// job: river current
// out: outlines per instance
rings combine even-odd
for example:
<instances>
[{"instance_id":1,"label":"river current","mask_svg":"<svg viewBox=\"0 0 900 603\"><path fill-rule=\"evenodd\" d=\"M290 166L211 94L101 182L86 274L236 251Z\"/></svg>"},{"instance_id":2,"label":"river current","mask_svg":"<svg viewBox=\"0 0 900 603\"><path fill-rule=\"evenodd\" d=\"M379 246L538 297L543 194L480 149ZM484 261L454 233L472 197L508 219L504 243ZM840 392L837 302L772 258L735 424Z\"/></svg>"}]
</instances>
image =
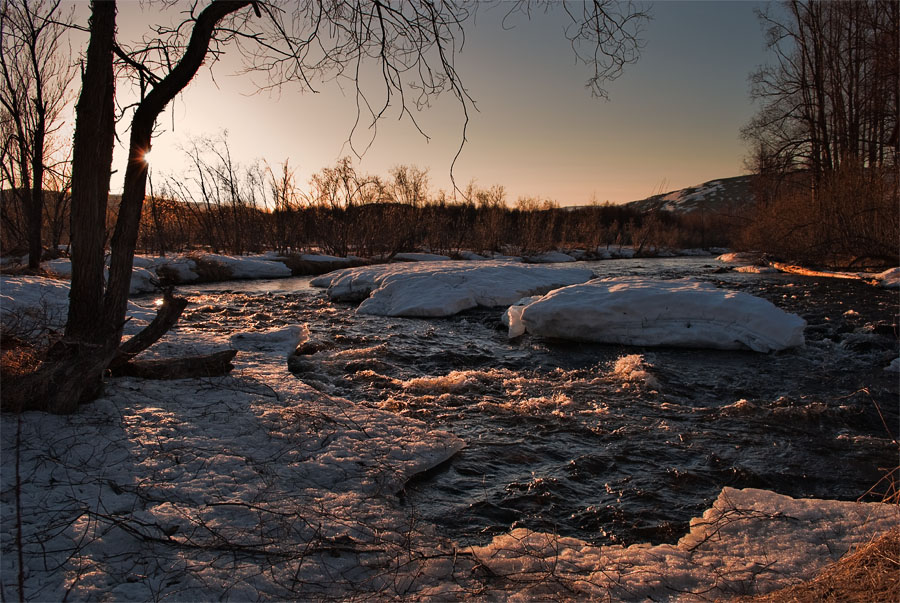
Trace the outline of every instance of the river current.
<instances>
[{"instance_id":1,"label":"river current","mask_svg":"<svg viewBox=\"0 0 900 603\"><path fill-rule=\"evenodd\" d=\"M664 279L688 276L764 297L807 320L806 347L773 354L568 343L527 336L509 341L499 319L504 309L476 309L444 319L391 318L357 315L353 304L333 303L306 278L221 283L183 288L193 302L184 315L184 327L233 331L306 323L312 337L306 353L290 363L295 377L324 392L419 419L436 429L451 431L466 441L466 448L439 467L411 481L400 495L400 503L462 544L484 543L497 533L520 527L549 531L595 543L672 542L687 531L689 519L702 513L724 486L764 488L792 496L853 500L865 495L898 460L898 375L883 370L897 354L898 295L857 281L770 274L722 273L722 264L708 257L579 262L599 276L641 275Z\"/></svg>"}]
</instances>

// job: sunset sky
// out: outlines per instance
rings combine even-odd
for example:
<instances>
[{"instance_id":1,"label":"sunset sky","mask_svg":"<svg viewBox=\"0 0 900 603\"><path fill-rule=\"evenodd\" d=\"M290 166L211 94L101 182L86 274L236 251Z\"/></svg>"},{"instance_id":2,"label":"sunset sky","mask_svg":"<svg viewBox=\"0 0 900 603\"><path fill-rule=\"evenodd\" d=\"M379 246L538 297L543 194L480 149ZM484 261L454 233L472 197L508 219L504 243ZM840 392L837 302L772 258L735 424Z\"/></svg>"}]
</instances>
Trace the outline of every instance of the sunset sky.
<instances>
[{"instance_id":1,"label":"sunset sky","mask_svg":"<svg viewBox=\"0 0 900 603\"><path fill-rule=\"evenodd\" d=\"M479 186L504 185L510 204L522 195L549 198L567 206L597 201L625 202L709 180L741 174L746 150L738 131L754 112L748 96L748 73L766 61L763 31L753 11L763 3L660 1L651 6L652 19L642 34L646 44L639 62L626 68L623 77L607 85L609 101L592 98L584 85L590 74L587 67L576 62L563 32L564 21L559 13L517 19L513 30L501 28L502 8L481 12L468 29L466 43L456 67L479 110L471 115L467 142L453 172L460 188L473 179ZM226 60L214 70L215 83L205 69L165 115L151 155L152 175L157 184L164 174L179 174L185 161L179 149L191 136L212 135L226 129L235 159L245 164L262 158L274 165L289 157L302 185L317 171L354 152L347 143L357 110L352 92L343 93L336 84L319 86L319 94L301 93L288 83L278 97L257 93L249 78L232 76L234 65ZM418 116L429 142L395 112L379 124L377 136L357 164L363 173L384 174L400 163L429 169L432 189L452 190L450 167L461 140L463 117L458 103L447 94ZM119 14L119 39L135 38L161 16L135 2L121 2ZM121 187L125 149L117 146L113 192ZM353 140L360 152L370 143L371 132L363 128Z\"/></svg>"}]
</instances>

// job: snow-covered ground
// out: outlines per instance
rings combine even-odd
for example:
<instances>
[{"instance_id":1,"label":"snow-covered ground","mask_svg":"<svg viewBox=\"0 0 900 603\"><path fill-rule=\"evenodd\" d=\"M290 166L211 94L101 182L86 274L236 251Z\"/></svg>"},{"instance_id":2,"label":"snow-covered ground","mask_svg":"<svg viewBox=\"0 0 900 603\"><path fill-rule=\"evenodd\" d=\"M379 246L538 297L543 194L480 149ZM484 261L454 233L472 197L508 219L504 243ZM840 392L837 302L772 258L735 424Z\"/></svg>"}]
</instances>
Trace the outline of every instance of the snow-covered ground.
<instances>
[{"instance_id":1,"label":"snow-covered ground","mask_svg":"<svg viewBox=\"0 0 900 603\"><path fill-rule=\"evenodd\" d=\"M465 444L452 434L431 430L420 421L322 394L286 372L286 355L308 336L303 324L224 337L182 326L148 354L167 356L234 346L240 350L231 377L151 382L133 378L109 379L103 396L71 417L33 413L0 416L3 437L0 478L0 574L4 598L41 601L118 600L229 601L303 599L502 599L707 600L742 593L764 592L810 577L849 549L898 523L897 506L793 499L765 491L724 489L711 508L691 523L691 531L675 544L597 547L577 539L517 528L484 546L460 547L420 520L397 493L410 477L449 458ZM0 284L2 312L37 303L59 306L67 297L66 284L45 279L4 277ZM149 309L131 305L138 322L149 319ZM17 590L21 557L24 592Z\"/></svg>"},{"instance_id":2,"label":"snow-covered ground","mask_svg":"<svg viewBox=\"0 0 900 603\"><path fill-rule=\"evenodd\" d=\"M546 267L494 261L470 262L448 262L444 261L377 265L336 271L311 280L311 285L319 287L327 287L327 294L332 300L354 301L363 300L357 311L361 313L389 316L435 317L452 315L477 306L502 306L511 304L522 297L545 292L567 285L584 282L592 278L593 273L587 269Z\"/></svg>"},{"instance_id":3,"label":"snow-covered ground","mask_svg":"<svg viewBox=\"0 0 900 603\"><path fill-rule=\"evenodd\" d=\"M571 340L636 345L660 345L722 349L748 349L765 352L803 345L805 321L798 316L784 312L766 300L741 292L720 289L709 283L690 280L661 281L643 278L623 277L570 286L553 291L538 299L533 298L510 308L506 317L511 337L517 336L526 331L534 335Z\"/></svg>"}]
</instances>

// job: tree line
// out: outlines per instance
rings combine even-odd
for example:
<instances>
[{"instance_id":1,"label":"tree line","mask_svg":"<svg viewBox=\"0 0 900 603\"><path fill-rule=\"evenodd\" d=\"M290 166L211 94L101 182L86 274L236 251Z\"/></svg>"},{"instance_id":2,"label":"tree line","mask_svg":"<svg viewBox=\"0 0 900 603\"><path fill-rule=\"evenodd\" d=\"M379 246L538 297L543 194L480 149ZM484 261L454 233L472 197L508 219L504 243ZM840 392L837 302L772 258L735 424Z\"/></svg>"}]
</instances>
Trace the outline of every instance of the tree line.
<instances>
[{"instance_id":1,"label":"tree line","mask_svg":"<svg viewBox=\"0 0 900 603\"><path fill-rule=\"evenodd\" d=\"M897 263L900 234L900 200L898 196L898 157L900 153L900 3L893 0L838 0L826 2L789 0L760 13L774 62L752 74L752 94L762 104L758 113L743 131L753 148L750 166L756 176L757 213L745 233L745 244L802 261L838 264L869 261Z\"/></svg>"},{"instance_id":2,"label":"tree line","mask_svg":"<svg viewBox=\"0 0 900 603\"><path fill-rule=\"evenodd\" d=\"M587 206L563 207L553 200L525 197L512 202L501 184L483 188L472 182L454 195L431 189L428 171L412 165L398 165L386 176L362 174L347 157L318 172L305 184L299 182L288 160L273 167L261 162L243 166L233 160L226 134L195 139L184 149L188 170L181 174L157 176L143 206L135 250L158 255L196 250L238 254L272 250L297 253L316 252L345 257L350 255L388 258L399 252L425 251L454 256L465 250L481 253L534 254L556 249L579 249L594 252L600 248L634 247L640 254L650 255L669 249L728 246L740 224L736 211L680 214L660 210L647 213L632 207L595 202ZM67 193L46 193L45 240L64 247L69 241L67 205L63 205L61 219L52 219L58 198L68 199ZM20 237L3 236L3 252L24 251ZM112 196L108 206L107 237L118 211L118 197ZM6 211L5 222L24 224L24 215Z\"/></svg>"}]
</instances>

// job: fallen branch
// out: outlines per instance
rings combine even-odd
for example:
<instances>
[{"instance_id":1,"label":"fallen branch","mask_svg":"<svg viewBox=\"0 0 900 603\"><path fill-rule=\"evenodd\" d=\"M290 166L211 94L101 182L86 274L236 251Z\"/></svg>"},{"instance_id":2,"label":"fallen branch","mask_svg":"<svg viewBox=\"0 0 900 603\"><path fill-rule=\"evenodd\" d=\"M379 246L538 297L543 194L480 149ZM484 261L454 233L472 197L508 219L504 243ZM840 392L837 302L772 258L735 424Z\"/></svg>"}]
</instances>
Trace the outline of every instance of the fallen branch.
<instances>
[{"instance_id":1,"label":"fallen branch","mask_svg":"<svg viewBox=\"0 0 900 603\"><path fill-rule=\"evenodd\" d=\"M130 361L141 352L151 346L175 325L183 312L188 302L187 298L175 297L170 287L164 291L164 299L153 321L138 333L120 345L113 360L108 368L115 373L117 369L121 367Z\"/></svg>"},{"instance_id":2,"label":"fallen branch","mask_svg":"<svg viewBox=\"0 0 900 603\"><path fill-rule=\"evenodd\" d=\"M166 380L176 379L220 376L228 374L234 367L231 362L238 350L230 349L210 354L177 358L171 358L156 360L130 361L110 369L113 376L129 376L147 379Z\"/></svg>"},{"instance_id":3,"label":"fallen branch","mask_svg":"<svg viewBox=\"0 0 900 603\"><path fill-rule=\"evenodd\" d=\"M842 272L820 271L810 269L799 266L787 264L779 262L770 262L771 266L782 272L796 274L805 276L820 277L836 278L856 280L866 280L865 277L857 273Z\"/></svg>"}]
</instances>

